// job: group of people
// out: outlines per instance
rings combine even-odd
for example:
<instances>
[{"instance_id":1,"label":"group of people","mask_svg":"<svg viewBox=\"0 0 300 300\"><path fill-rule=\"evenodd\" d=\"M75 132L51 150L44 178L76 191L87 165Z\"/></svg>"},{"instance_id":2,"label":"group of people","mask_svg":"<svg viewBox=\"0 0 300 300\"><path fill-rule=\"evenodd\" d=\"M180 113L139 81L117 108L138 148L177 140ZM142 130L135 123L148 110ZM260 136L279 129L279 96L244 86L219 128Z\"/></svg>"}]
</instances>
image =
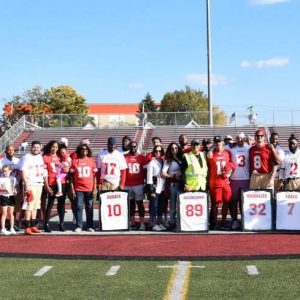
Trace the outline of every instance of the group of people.
<instances>
[{"instance_id":1,"label":"group of people","mask_svg":"<svg viewBox=\"0 0 300 300\"><path fill-rule=\"evenodd\" d=\"M89 140L82 140L77 147L75 152L68 152L68 140L63 138L59 141L51 140L43 148L39 141L32 141L29 153L18 159L14 154L14 146L6 146L5 157L0 160L0 193L1 233L5 235L15 234L19 227L24 226L24 233L29 236L43 231L51 233L52 229L49 223L53 206L56 199L60 231L65 231L64 223L66 198L70 198L74 221L74 232L83 231L83 206L85 206L86 218L85 231L94 232L93 202L98 194L108 191L123 190L128 192L130 203L130 227L142 230L148 228L154 231L160 231L177 228L177 197L180 192L208 191L210 198L209 229L221 228L237 230L240 226L237 213L241 207L241 191L249 189L300 190L300 157L297 138L293 135L289 138L289 150L283 151L278 143L278 133L272 133L268 144L264 130L256 130L254 139L247 139L244 133L239 133L234 140L231 136L216 136L212 139L206 138L201 141L194 139L189 142L187 135L179 135L179 142L171 142L165 150L159 137L152 137L153 150L145 155L138 151L138 144L128 136L123 137L121 147L117 147L117 140L113 137L108 138L106 149L100 150L96 162L93 158ZM149 222L146 228L144 199L149 199ZM218 208L221 204L221 222L218 222ZM226 222L229 211L231 219L230 225ZM135 215L137 207L139 219L137 223Z\"/></svg>"}]
</instances>

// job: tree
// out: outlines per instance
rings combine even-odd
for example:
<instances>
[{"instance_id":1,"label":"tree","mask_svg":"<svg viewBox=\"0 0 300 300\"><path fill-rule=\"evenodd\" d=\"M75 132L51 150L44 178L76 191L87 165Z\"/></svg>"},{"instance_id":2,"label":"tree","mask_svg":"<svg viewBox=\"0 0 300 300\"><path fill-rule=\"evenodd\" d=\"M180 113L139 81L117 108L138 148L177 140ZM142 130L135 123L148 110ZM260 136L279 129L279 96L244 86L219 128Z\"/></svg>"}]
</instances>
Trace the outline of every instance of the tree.
<instances>
[{"instance_id":1,"label":"tree","mask_svg":"<svg viewBox=\"0 0 300 300\"><path fill-rule=\"evenodd\" d=\"M73 127L82 126L89 122L93 122L93 118L88 116L88 107L86 103L86 99L75 91L71 86L63 86L53 87L48 90L44 90L41 86L36 86L31 89L24 92L23 96L13 96L12 99L5 104L3 110L3 114L0 118L1 132L0 130L1 135L14 124L24 115L31 115L30 122L40 126L47 126L51 127L60 126L71 126ZM65 114L65 116L52 116L58 114Z\"/></svg>"},{"instance_id":2,"label":"tree","mask_svg":"<svg viewBox=\"0 0 300 300\"><path fill-rule=\"evenodd\" d=\"M155 112L157 111L157 107L152 97L148 92L144 98L139 102L139 109L137 112L137 118L140 120L138 121L140 126L144 125L148 122L152 122L153 120L152 121L153 115L151 118L151 114L147 114L150 112Z\"/></svg>"},{"instance_id":3,"label":"tree","mask_svg":"<svg viewBox=\"0 0 300 300\"><path fill-rule=\"evenodd\" d=\"M164 121L164 125L184 125L188 124L192 120L199 124L203 124L204 125L208 124L208 101L207 97L203 92L199 90L192 89L186 85L185 90L176 90L173 92L169 92L164 95L161 102L160 111L163 112L183 112L178 114L162 114ZM227 124L227 116L218 106L214 106L213 108L214 124Z\"/></svg>"}]
</instances>

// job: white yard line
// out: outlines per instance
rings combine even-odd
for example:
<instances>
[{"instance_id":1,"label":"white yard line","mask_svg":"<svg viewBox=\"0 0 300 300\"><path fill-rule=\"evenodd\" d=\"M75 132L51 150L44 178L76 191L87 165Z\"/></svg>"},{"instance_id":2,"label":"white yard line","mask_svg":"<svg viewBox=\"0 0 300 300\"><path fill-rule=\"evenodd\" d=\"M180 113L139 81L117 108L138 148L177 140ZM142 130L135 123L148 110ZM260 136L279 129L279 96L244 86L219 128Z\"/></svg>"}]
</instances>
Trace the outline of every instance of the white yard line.
<instances>
[{"instance_id":1,"label":"white yard line","mask_svg":"<svg viewBox=\"0 0 300 300\"><path fill-rule=\"evenodd\" d=\"M46 273L51 269L54 267L52 266L45 266L42 268L33 275L35 276L39 276L39 277L44 275Z\"/></svg>"},{"instance_id":2,"label":"white yard line","mask_svg":"<svg viewBox=\"0 0 300 300\"><path fill-rule=\"evenodd\" d=\"M246 266L248 274L251 275L259 275L259 272L256 266L254 265L250 265Z\"/></svg>"},{"instance_id":3,"label":"white yard line","mask_svg":"<svg viewBox=\"0 0 300 300\"><path fill-rule=\"evenodd\" d=\"M106 274L106 276L115 276L119 269L120 269L120 265L114 265L116 266L112 266L108 271Z\"/></svg>"}]
</instances>

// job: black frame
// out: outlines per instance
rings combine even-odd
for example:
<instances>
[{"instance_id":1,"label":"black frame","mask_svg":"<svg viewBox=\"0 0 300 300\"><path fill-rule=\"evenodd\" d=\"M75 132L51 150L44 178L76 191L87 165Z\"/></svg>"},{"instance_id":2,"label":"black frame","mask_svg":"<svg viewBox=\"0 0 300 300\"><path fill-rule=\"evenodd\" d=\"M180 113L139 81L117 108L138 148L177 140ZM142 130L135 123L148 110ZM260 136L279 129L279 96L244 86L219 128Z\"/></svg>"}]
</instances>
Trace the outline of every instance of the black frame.
<instances>
[{"instance_id":1,"label":"black frame","mask_svg":"<svg viewBox=\"0 0 300 300\"><path fill-rule=\"evenodd\" d=\"M128 191L124 190L106 190L104 191L99 191L97 196L99 203L99 231L107 232L122 231L128 231L130 230L129 226L130 220L130 206L129 195ZM101 212L101 199L100 195L109 192L125 192L127 195L127 205L128 209L127 222L127 229L122 229L104 230L102 229Z\"/></svg>"},{"instance_id":2,"label":"black frame","mask_svg":"<svg viewBox=\"0 0 300 300\"><path fill-rule=\"evenodd\" d=\"M209 230L209 211L210 195L208 191L193 191L189 192L178 192L177 195L176 207L177 213L177 223L176 230L177 232L188 233L207 233ZM182 231L180 226L181 222L179 205L180 203L180 198L179 198L181 194L185 194L186 193L205 193L207 196L207 221L208 219L207 225L207 229L205 230L187 231Z\"/></svg>"},{"instance_id":3,"label":"black frame","mask_svg":"<svg viewBox=\"0 0 300 300\"><path fill-rule=\"evenodd\" d=\"M273 190L267 189L259 189L261 190L254 189L251 189L247 190L241 190L241 202L242 206L241 217L241 228L243 232L265 232L274 231L275 225L275 216L274 207L275 207L274 203L274 199L273 194L274 196ZM269 229L259 229L253 230L245 229L244 222L244 192L257 192L257 191L261 192L262 191L267 192L270 194L271 210L271 228Z\"/></svg>"}]
</instances>

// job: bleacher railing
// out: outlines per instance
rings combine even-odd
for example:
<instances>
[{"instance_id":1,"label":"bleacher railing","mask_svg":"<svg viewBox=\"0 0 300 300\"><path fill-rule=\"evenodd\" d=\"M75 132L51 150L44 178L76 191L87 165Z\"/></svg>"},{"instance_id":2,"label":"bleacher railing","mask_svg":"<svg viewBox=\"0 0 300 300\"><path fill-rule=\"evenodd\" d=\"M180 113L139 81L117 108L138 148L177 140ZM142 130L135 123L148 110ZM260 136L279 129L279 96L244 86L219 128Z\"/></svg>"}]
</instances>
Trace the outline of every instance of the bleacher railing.
<instances>
[{"instance_id":1,"label":"bleacher railing","mask_svg":"<svg viewBox=\"0 0 300 300\"><path fill-rule=\"evenodd\" d=\"M16 139L24 130L26 126L26 119L24 115L23 117L18 120L9 130L5 132L5 134L1 136L0 141L0 153L4 152L5 148L9 145L13 144L13 143Z\"/></svg>"}]
</instances>

